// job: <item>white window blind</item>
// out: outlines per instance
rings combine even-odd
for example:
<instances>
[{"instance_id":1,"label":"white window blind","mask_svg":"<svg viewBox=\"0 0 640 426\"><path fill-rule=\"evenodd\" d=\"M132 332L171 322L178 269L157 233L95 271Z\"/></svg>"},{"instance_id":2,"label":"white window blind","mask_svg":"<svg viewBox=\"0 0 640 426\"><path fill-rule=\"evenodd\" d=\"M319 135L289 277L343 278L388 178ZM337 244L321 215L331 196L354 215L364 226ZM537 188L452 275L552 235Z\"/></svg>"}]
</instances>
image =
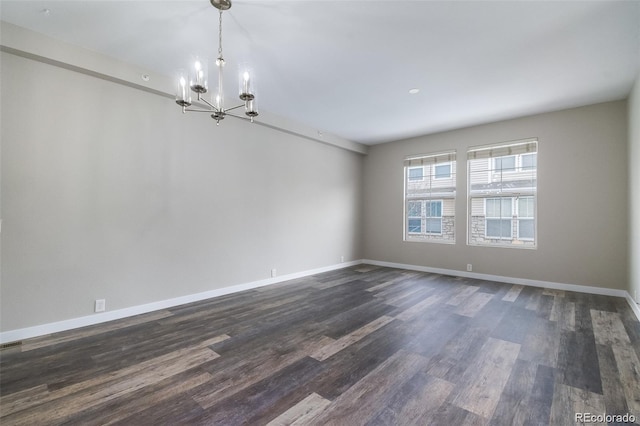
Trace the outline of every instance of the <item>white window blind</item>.
<instances>
[{"instance_id":1,"label":"white window blind","mask_svg":"<svg viewBox=\"0 0 640 426\"><path fill-rule=\"evenodd\" d=\"M468 177L468 202L469 208L468 241L469 245L492 245L527 248L535 248L537 244L536 234L537 220L536 208L537 202L537 162L538 142L536 138L518 141L470 148L467 153Z\"/></svg>"},{"instance_id":2,"label":"white window blind","mask_svg":"<svg viewBox=\"0 0 640 426\"><path fill-rule=\"evenodd\" d=\"M448 151L441 153L408 157L404 161L405 178L404 215L404 239L409 241L455 243L455 207L456 185L456 151Z\"/></svg>"}]
</instances>

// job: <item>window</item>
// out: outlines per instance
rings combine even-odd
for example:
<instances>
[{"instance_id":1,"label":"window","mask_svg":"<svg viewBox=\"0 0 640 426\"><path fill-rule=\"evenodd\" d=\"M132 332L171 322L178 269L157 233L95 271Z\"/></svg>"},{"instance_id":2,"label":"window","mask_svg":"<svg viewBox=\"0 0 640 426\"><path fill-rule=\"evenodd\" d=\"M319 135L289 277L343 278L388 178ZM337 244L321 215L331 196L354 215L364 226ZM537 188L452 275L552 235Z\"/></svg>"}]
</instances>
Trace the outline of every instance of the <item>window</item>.
<instances>
[{"instance_id":1,"label":"window","mask_svg":"<svg viewBox=\"0 0 640 426\"><path fill-rule=\"evenodd\" d=\"M485 237L491 239L503 239L510 240L516 226L518 240L527 241L533 241L535 236L534 227L534 197L530 196L512 198L511 197L489 198L485 198Z\"/></svg>"},{"instance_id":2,"label":"window","mask_svg":"<svg viewBox=\"0 0 640 426\"><path fill-rule=\"evenodd\" d=\"M487 198L485 201L485 238L512 239L512 198Z\"/></svg>"},{"instance_id":3,"label":"window","mask_svg":"<svg viewBox=\"0 0 640 426\"><path fill-rule=\"evenodd\" d=\"M537 154L524 154L520 156L521 160L521 170L526 170L535 169L537 166Z\"/></svg>"},{"instance_id":4,"label":"window","mask_svg":"<svg viewBox=\"0 0 640 426\"><path fill-rule=\"evenodd\" d=\"M408 233L422 233L422 201L410 201L408 204Z\"/></svg>"},{"instance_id":5,"label":"window","mask_svg":"<svg viewBox=\"0 0 640 426\"><path fill-rule=\"evenodd\" d=\"M518 231L518 238L522 240L534 240L535 236L534 225L534 220L535 216L534 209L534 197L530 196L525 197L520 197L518 200L517 209Z\"/></svg>"},{"instance_id":6,"label":"window","mask_svg":"<svg viewBox=\"0 0 640 426\"><path fill-rule=\"evenodd\" d=\"M537 165L537 154L531 153L532 154L512 155L497 157L493 157L493 174L500 178L502 173L510 173L521 172L535 169Z\"/></svg>"},{"instance_id":7,"label":"window","mask_svg":"<svg viewBox=\"0 0 640 426\"><path fill-rule=\"evenodd\" d=\"M455 151L438 154L410 157L405 160L405 230L404 237L406 241L455 243L454 222L456 182L455 173Z\"/></svg>"},{"instance_id":8,"label":"window","mask_svg":"<svg viewBox=\"0 0 640 426\"><path fill-rule=\"evenodd\" d=\"M442 234L442 201L425 201L427 215L425 219L426 223L425 230L426 233L435 234Z\"/></svg>"},{"instance_id":9,"label":"window","mask_svg":"<svg viewBox=\"0 0 640 426\"><path fill-rule=\"evenodd\" d=\"M442 234L442 200L436 201L410 201L408 204L408 232L411 234L425 234L438 235Z\"/></svg>"},{"instance_id":10,"label":"window","mask_svg":"<svg viewBox=\"0 0 640 426\"><path fill-rule=\"evenodd\" d=\"M423 167L412 167L414 168L410 168L408 172L408 176L409 180L414 181L420 181L424 179L424 174L423 176L424 171Z\"/></svg>"},{"instance_id":11,"label":"window","mask_svg":"<svg viewBox=\"0 0 640 426\"><path fill-rule=\"evenodd\" d=\"M498 157L493 159L494 163L494 172L498 173L514 171L516 170L516 156L505 156L503 157Z\"/></svg>"},{"instance_id":12,"label":"window","mask_svg":"<svg viewBox=\"0 0 640 426\"><path fill-rule=\"evenodd\" d=\"M434 166L435 172L435 179L441 179L450 178L451 176L451 164L444 164L442 165L436 165Z\"/></svg>"},{"instance_id":13,"label":"window","mask_svg":"<svg viewBox=\"0 0 640 426\"><path fill-rule=\"evenodd\" d=\"M537 140L531 139L469 149L467 154L468 172L469 219L468 226L468 245L491 245L515 247L535 248L537 244L536 239L537 158Z\"/></svg>"}]
</instances>

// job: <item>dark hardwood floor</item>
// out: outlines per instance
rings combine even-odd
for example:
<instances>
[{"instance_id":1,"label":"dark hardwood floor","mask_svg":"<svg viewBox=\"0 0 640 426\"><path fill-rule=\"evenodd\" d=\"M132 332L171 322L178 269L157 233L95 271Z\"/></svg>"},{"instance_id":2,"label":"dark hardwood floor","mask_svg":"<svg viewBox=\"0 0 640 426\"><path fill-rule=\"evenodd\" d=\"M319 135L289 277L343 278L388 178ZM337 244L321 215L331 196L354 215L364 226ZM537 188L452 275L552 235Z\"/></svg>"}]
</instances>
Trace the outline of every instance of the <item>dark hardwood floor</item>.
<instances>
[{"instance_id":1,"label":"dark hardwood floor","mask_svg":"<svg viewBox=\"0 0 640 426\"><path fill-rule=\"evenodd\" d=\"M25 341L19 346L0 352L0 424L5 425L93 424L152 425L203 424L212 425L566 425L576 424L576 413L634 415L640 423L640 325L624 299L527 287L363 265L112 322Z\"/></svg>"}]
</instances>

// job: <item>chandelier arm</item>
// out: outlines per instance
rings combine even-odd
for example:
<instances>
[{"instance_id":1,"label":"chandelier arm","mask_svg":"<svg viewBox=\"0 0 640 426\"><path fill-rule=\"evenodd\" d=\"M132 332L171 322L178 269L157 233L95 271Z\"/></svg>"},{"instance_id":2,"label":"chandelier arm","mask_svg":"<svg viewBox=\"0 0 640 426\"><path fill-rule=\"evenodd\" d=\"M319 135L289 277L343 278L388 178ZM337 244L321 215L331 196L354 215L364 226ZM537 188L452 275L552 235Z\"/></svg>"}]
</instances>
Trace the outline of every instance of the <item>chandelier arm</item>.
<instances>
[{"instance_id":1,"label":"chandelier arm","mask_svg":"<svg viewBox=\"0 0 640 426\"><path fill-rule=\"evenodd\" d=\"M244 116L232 114L233 113L228 113L227 116L242 120L247 121L253 122L253 118L251 117Z\"/></svg>"},{"instance_id":2,"label":"chandelier arm","mask_svg":"<svg viewBox=\"0 0 640 426\"><path fill-rule=\"evenodd\" d=\"M213 109L211 110L209 110L209 112L216 111L216 112L220 111L217 107L205 99L203 98L199 100L203 102L211 108Z\"/></svg>"},{"instance_id":3,"label":"chandelier arm","mask_svg":"<svg viewBox=\"0 0 640 426\"><path fill-rule=\"evenodd\" d=\"M245 104L240 104L242 105L239 105L226 109L225 112L231 111L245 106Z\"/></svg>"},{"instance_id":4,"label":"chandelier arm","mask_svg":"<svg viewBox=\"0 0 640 426\"><path fill-rule=\"evenodd\" d=\"M186 112L199 112L208 113L217 112L217 109L216 111L209 109L198 109L188 108L184 108L183 111Z\"/></svg>"}]
</instances>

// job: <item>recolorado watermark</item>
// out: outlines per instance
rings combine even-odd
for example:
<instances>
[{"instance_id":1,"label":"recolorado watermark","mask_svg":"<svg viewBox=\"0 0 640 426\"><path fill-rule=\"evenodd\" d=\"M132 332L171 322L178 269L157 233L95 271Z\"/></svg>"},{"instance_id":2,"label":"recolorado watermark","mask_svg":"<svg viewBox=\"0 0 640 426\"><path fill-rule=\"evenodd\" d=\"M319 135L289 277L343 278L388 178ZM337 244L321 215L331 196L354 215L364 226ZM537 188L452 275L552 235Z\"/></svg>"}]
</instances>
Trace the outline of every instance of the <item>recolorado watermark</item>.
<instances>
[{"instance_id":1,"label":"recolorado watermark","mask_svg":"<svg viewBox=\"0 0 640 426\"><path fill-rule=\"evenodd\" d=\"M636 416L628 413L624 414L605 414L583 413L575 413L575 423L603 423L607 424L612 423L635 423L636 419Z\"/></svg>"}]
</instances>

